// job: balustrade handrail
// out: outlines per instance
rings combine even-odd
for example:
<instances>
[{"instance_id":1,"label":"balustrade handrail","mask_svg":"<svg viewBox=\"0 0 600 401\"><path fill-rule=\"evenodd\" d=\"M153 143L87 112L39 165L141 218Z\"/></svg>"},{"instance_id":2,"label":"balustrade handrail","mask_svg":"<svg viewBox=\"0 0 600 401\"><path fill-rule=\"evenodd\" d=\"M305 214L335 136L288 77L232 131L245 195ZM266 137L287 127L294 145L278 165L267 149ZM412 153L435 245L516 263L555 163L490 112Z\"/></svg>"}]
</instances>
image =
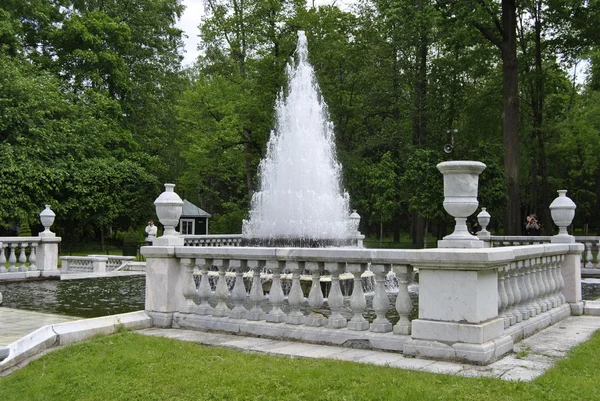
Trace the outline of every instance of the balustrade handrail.
<instances>
[{"instance_id":1,"label":"balustrade handrail","mask_svg":"<svg viewBox=\"0 0 600 401\"><path fill-rule=\"evenodd\" d=\"M218 239L222 238L229 239L240 239L244 236L241 234L218 234L194 235L186 234L181 236L185 239Z\"/></svg>"},{"instance_id":2,"label":"balustrade handrail","mask_svg":"<svg viewBox=\"0 0 600 401\"><path fill-rule=\"evenodd\" d=\"M600 250L600 236L574 236L576 242L584 245L584 250L581 254L580 260L583 269L582 273L591 272L593 275L596 270L586 270L589 269L600 269L600 257L598 253ZM495 247L508 245L513 246L527 244L532 244L551 243L552 237L550 236L491 236L483 241L489 242L490 246Z\"/></svg>"},{"instance_id":3,"label":"balustrade handrail","mask_svg":"<svg viewBox=\"0 0 600 401\"><path fill-rule=\"evenodd\" d=\"M61 256L60 258L61 260L76 261L91 261L89 262L98 261L108 261L109 257L105 256Z\"/></svg>"},{"instance_id":4,"label":"balustrade handrail","mask_svg":"<svg viewBox=\"0 0 600 401\"><path fill-rule=\"evenodd\" d=\"M553 254L568 253L571 244L544 243L535 245L476 249L454 249L450 248L420 249L369 249L347 248L279 248L257 247L198 247L174 246L174 253L177 258L243 259L251 260L328 262L365 263L381 264L424 265L432 266L434 264L441 268L460 262L464 268L482 269L507 263L540 254ZM144 253L146 257L161 254L162 250L149 246ZM452 260L445 260L440 257L444 255L452 255Z\"/></svg>"},{"instance_id":5,"label":"balustrade handrail","mask_svg":"<svg viewBox=\"0 0 600 401\"><path fill-rule=\"evenodd\" d=\"M43 237L33 236L21 237L15 236L11 236L9 237L0 237L0 243L20 243L22 242L37 243L41 242Z\"/></svg>"}]
</instances>

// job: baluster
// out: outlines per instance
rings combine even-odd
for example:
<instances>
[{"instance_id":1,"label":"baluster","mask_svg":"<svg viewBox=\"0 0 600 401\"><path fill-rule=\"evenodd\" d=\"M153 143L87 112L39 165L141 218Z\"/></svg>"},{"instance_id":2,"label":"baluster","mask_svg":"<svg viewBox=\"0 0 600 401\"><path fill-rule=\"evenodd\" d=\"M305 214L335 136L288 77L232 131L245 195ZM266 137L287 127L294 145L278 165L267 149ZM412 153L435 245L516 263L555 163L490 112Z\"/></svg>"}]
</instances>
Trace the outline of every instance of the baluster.
<instances>
[{"instance_id":1,"label":"baluster","mask_svg":"<svg viewBox=\"0 0 600 401\"><path fill-rule=\"evenodd\" d=\"M252 304L251 310L247 312L246 317L247 320L256 321L263 320L264 313L261 308L261 302L263 301L264 295L260 275L260 271L262 270L266 263L265 261L249 260L247 262L249 268L252 269L253 274L253 278L250 293L250 300Z\"/></svg>"},{"instance_id":2,"label":"baluster","mask_svg":"<svg viewBox=\"0 0 600 401\"><path fill-rule=\"evenodd\" d=\"M566 298L563 293L564 283L564 278L562 274L562 265L564 261L564 255L557 256L557 263L555 271L557 284L557 294L559 301L560 306L566 302Z\"/></svg>"},{"instance_id":3,"label":"baluster","mask_svg":"<svg viewBox=\"0 0 600 401\"><path fill-rule=\"evenodd\" d=\"M539 299L540 295L540 284L538 281L537 268L539 264L540 258L534 258L529 260L529 268L530 278L532 286L533 292L533 297L532 302L536 312L536 315L542 313L542 304Z\"/></svg>"},{"instance_id":4,"label":"baluster","mask_svg":"<svg viewBox=\"0 0 600 401\"><path fill-rule=\"evenodd\" d=\"M560 305L560 297L558 296L559 288L559 283L557 274L558 256L553 256L552 261L550 273L551 278L554 284L553 289L551 296L552 297L553 305L556 307Z\"/></svg>"},{"instance_id":5,"label":"baluster","mask_svg":"<svg viewBox=\"0 0 600 401\"><path fill-rule=\"evenodd\" d=\"M300 310L301 305L304 299L300 282L300 274L304 269L304 262L291 261L287 261L286 266L292 273L292 285L288 296L288 300L291 310L287 318L287 323L296 325L305 324L306 318Z\"/></svg>"},{"instance_id":6,"label":"baluster","mask_svg":"<svg viewBox=\"0 0 600 401\"><path fill-rule=\"evenodd\" d=\"M197 306L194 301L194 297L196 293L196 286L194 280L193 273L194 265L192 259L187 258L183 258L179 261L184 270L183 283L183 295L185 299L185 304L182 308L181 312L186 313L196 313Z\"/></svg>"},{"instance_id":7,"label":"baluster","mask_svg":"<svg viewBox=\"0 0 600 401\"><path fill-rule=\"evenodd\" d=\"M552 303L550 299L550 282L548 277L549 261L549 257L542 258L541 273L542 280L544 287L544 292L541 299L546 306L546 311L552 310Z\"/></svg>"},{"instance_id":8,"label":"baluster","mask_svg":"<svg viewBox=\"0 0 600 401\"><path fill-rule=\"evenodd\" d=\"M20 265L18 269L19 271L23 272L27 271L27 267L26 265L27 259L26 254L26 250L28 243L21 243L20 246L20 253L18 259L19 265Z\"/></svg>"},{"instance_id":9,"label":"baluster","mask_svg":"<svg viewBox=\"0 0 600 401\"><path fill-rule=\"evenodd\" d=\"M518 281L518 276L517 263L513 261L510 265L510 270L509 274L510 278L510 283L513 295L514 300L513 305L511 311L514 315L516 319L516 323L520 323L523 319L523 315L519 309L519 305L521 301L521 292L519 288Z\"/></svg>"},{"instance_id":10,"label":"baluster","mask_svg":"<svg viewBox=\"0 0 600 401\"><path fill-rule=\"evenodd\" d=\"M226 304L229 294L228 288L226 280L226 273L229 267L229 262L228 258L223 260L214 260L213 264L218 267L219 275L217 285L215 291L215 296L217 300L217 304L213 310L212 316L219 317L224 317L229 315L229 309Z\"/></svg>"},{"instance_id":11,"label":"baluster","mask_svg":"<svg viewBox=\"0 0 600 401\"><path fill-rule=\"evenodd\" d=\"M581 265L587 268L593 268L592 242L586 242L585 244L584 242L585 248L585 257L586 263ZM583 252L582 255L583 257Z\"/></svg>"},{"instance_id":12,"label":"baluster","mask_svg":"<svg viewBox=\"0 0 600 401\"><path fill-rule=\"evenodd\" d=\"M32 271L37 271L38 269L36 265L37 260L36 253L36 248L38 245L37 243L33 242L31 245L29 259L29 265L30 263L29 270Z\"/></svg>"},{"instance_id":13,"label":"baluster","mask_svg":"<svg viewBox=\"0 0 600 401\"><path fill-rule=\"evenodd\" d=\"M229 266L234 268L236 273L234 285L231 296L234 303L234 307L229 313L229 317L233 319L243 319L246 317L247 311L243 305L247 297L247 295L243 279L243 274L247 268L247 260L232 260Z\"/></svg>"},{"instance_id":14,"label":"baluster","mask_svg":"<svg viewBox=\"0 0 600 401\"><path fill-rule=\"evenodd\" d=\"M343 306L343 295L340 287L339 276L345 269L345 263L325 263L325 269L331 273L332 281L327 301L331 314L328 320L328 327L336 329L340 328L347 327L347 320L341 313Z\"/></svg>"},{"instance_id":15,"label":"baluster","mask_svg":"<svg viewBox=\"0 0 600 401\"><path fill-rule=\"evenodd\" d=\"M208 268L213 264L213 259L198 259L197 261L201 269L201 276L200 283L197 290L198 298L200 299L200 303L196 309L196 313L200 315L211 315L213 311L212 307L209 303L209 299L211 295L211 289L208 274Z\"/></svg>"},{"instance_id":16,"label":"baluster","mask_svg":"<svg viewBox=\"0 0 600 401\"><path fill-rule=\"evenodd\" d=\"M517 280L519 291L520 289L521 300L518 306L518 308L522 315L523 320L527 320L531 315L531 311L528 307L528 302L529 296L525 282L524 261L518 261L517 264L518 268L517 269L518 273Z\"/></svg>"},{"instance_id":17,"label":"baluster","mask_svg":"<svg viewBox=\"0 0 600 401\"><path fill-rule=\"evenodd\" d=\"M6 262L6 258L5 253L6 244L3 244L1 241L0 244L0 273L4 273L8 271L5 266Z\"/></svg>"},{"instance_id":18,"label":"baluster","mask_svg":"<svg viewBox=\"0 0 600 401\"><path fill-rule=\"evenodd\" d=\"M375 288L375 292L373 300L373 309L376 313L376 317L370 327L371 332L378 332L383 333L392 331L392 324L386 317L386 313L388 312L390 304L385 288L385 281L387 273L391 270L391 265L387 264L372 264L370 269L375 275L376 279Z\"/></svg>"},{"instance_id":19,"label":"baluster","mask_svg":"<svg viewBox=\"0 0 600 401\"><path fill-rule=\"evenodd\" d=\"M413 270L412 266L402 265L394 265L393 269L398 279L399 283L398 293L395 304L396 311L399 313L400 318L396 325L393 328L393 333L401 335L411 335L411 322L409 316L413 308L413 304L408 291L408 283Z\"/></svg>"},{"instance_id":20,"label":"baluster","mask_svg":"<svg viewBox=\"0 0 600 401\"><path fill-rule=\"evenodd\" d=\"M275 323L286 322L286 316L282 309L284 301L284 293L281 284L281 272L285 266L285 261L266 261L266 267L273 271L271 287L269 293L269 301L271 305L271 309L266 316L266 321Z\"/></svg>"},{"instance_id":21,"label":"baluster","mask_svg":"<svg viewBox=\"0 0 600 401\"><path fill-rule=\"evenodd\" d=\"M600 241L595 245L596 255L596 262L592 264L594 268L600 268Z\"/></svg>"},{"instance_id":22,"label":"baluster","mask_svg":"<svg viewBox=\"0 0 600 401\"><path fill-rule=\"evenodd\" d=\"M362 283L362 279L361 275L367 268L367 263L348 263L347 266L348 271L353 274L353 290L351 298L351 308L354 314L352 318L348 323L348 330L363 331L369 329L369 323L362 315L366 307L366 301L363 290Z\"/></svg>"},{"instance_id":23,"label":"baluster","mask_svg":"<svg viewBox=\"0 0 600 401\"><path fill-rule=\"evenodd\" d=\"M308 302L311 308L311 311L306 320L305 325L313 327L319 327L327 324L327 320L320 311L323 307L324 299L320 283L321 271L322 273L324 267L322 262L306 262L305 265L307 270L311 271L312 279L311 289L309 293Z\"/></svg>"},{"instance_id":24,"label":"baluster","mask_svg":"<svg viewBox=\"0 0 600 401\"><path fill-rule=\"evenodd\" d=\"M16 258L15 252L17 245L16 243L11 243L9 244L10 248L10 253L8 261L9 261L9 267L8 271L10 272L14 272L18 271L16 264L17 259Z\"/></svg>"},{"instance_id":25,"label":"baluster","mask_svg":"<svg viewBox=\"0 0 600 401\"><path fill-rule=\"evenodd\" d=\"M530 283L527 282L528 277L527 276L527 261L524 260L519 262L520 267L520 271L519 276L521 278L523 287L523 294L526 296L522 300L523 307L527 314L527 318L534 317L535 311L532 305L533 293Z\"/></svg>"},{"instance_id":26,"label":"baluster","mask_svg":"<svg viewBox=\"0 0 600 401\"><path fill-rule=\"evenodd\" d=\"M536 295L534 285L534 278L532 275L532 270L533 260L529 259L524 261L525 275L525 282L528 294L528 301L527 306L530 313L530 317L533 317L539 314L541 310L535 301L536 301Z\"/></svg>"},{"instance_id":27,"label":"baluster","mask_svg":"<svg viewBox=\"0 0 600 401\"><path fill-rule=\"evenodd\" d=\"M498 316L504 320L504 327L507 328L510 326L510 319L507 315L508 302L508 298L504 284L505 280L505 274L502 268L499 268L498 273Z\"/></svg>"},{"instance_id":28,"label":"baluster","mask_svg":"<svg viewBox=\"0 0 600 401\"><path fill-rule=\"evenodd\" d=\"M502 270L502 275L504 279L504 287L507 298L507 304L505 314L509 321L509 326L515 325L517 321L517 317L514 312L515 300L510 276L509 271L511 265L506 265Z\"/></svg>"},{"instance_id":29,"label":"baluster","mask_svg":"<svg viewBox=\"0 0 600 401\"><path fill-rule=\"evenodd\" d=\"M556 288L557 290L557 285L555 281L553 272L554 268L555 258L556 257L552 256L548 258L548 270L547 275L549 286L548 297L553 309L558 305L558 301L555 296Z\"/></svg>"},{"instance_id":30,"label":"baluster","mask_svg":"<svg viewBox=\"0 0 600 401\"><path fill-rule=\"evenodd\" d=\"M542 258L536 258L535 272L537 285L538 285L538 290L537 303L539 304L542 313L547 311L547 305L544 299L546 292L545 284L543 278L543 273L542 275L544 259Z\"/></svg>"}]
</instances>

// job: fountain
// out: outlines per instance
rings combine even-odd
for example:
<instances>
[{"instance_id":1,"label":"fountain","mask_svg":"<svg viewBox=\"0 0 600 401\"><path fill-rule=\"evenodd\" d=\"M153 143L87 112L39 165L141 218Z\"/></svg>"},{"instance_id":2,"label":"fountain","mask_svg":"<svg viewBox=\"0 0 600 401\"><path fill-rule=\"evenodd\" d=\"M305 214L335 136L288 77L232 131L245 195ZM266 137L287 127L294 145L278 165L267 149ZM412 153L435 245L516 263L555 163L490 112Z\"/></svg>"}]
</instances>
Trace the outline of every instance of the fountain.
<instances>
[{"instance_id":1,"label":"fountain","mask_svg":"<svg viewBox=\"0 0 600 401\"><path fill-rule=\"evenodd\" d=\"M260 188L252 198L249 219L243 222L244 245L317 247L331 245L338 246L349 245L356 241L356 220L350 218L349 196L341 187L341 167L336 157L333 125L329 120L327 107L320 93L314 72L307 59L308 52L306 36L303 31L298 31L297 61L291 60L287 67L288 85L287 90L282 90L276 104L276 127L271 133L266 156L259 165Z\"/></svg>"}]
</instances>

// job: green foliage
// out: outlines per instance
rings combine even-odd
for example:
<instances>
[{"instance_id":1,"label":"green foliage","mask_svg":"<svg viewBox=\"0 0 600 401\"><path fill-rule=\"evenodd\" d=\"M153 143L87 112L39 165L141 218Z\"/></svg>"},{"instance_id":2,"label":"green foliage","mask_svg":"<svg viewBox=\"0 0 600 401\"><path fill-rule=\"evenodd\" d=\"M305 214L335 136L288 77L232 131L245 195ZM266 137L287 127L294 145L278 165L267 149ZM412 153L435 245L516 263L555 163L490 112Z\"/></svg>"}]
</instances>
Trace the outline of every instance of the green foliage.
<instances>
[{"instance_id":1,"label":"green foliage","mask_svg":"<svg viewBox=\"0 0 600 401\"><path fill-rule=\"evenodd\" d=\"M182 7L178 0L142 0L138 2L73 1L61 2L36 0L25 2L10 1L0 6L0 150L4 156L0 172L0 194L8 200L0 205L0 224L6 225L15 220L35 220L42 204L51 203L58 216L54 227L62 236L78 237L96 229L111 227L118 229L140 224L152 213L152 202L160 190L158 183L164 181L177 164L167 133L174 124L175 95L180 89L183 81L177 52L181 45L181 31L174 27L176 18L181 15Z\"/></svg>"},{"instance_id":2,"label":"green foliage","mask_svg":"<svg viewBox=\"0 0 600 401\"><path fill-rule=\"evenodd\" d=\"M84 236L109 226L117 230L140 225L153 213L152 202L161 191L160 182L177 182L177 191L214 215L210 232L238 232L257 184L257 169L274 123L274 105L285 80L284 66L294 55L297 29L307 31L309 56L335 128L338 157L343 166L344 185L361 217L361 228L368 234L376 229L386 235L408 229L413 212L442 224L449 220L441 205L442 178L434 165L448 158L482 160L488 167L480 177L480 205L487 207L499 229L507 208L501 54L493 38L501 38L501 1L363 0L354 5L351 13L334 6L307 7L304 1L208 0L198 30L203 51L193 68L181 69L182 32L174 26L184 9L180 0L94 1L7 0L0 7L0 152L4 157L0 170L0 224L4 226L21 221L35 221L43 204L50 203L57 214L56 229L62 235ZM567 188L578 206L575 224L600 227L599 95L599 6L585 1L532 0L518 3L519 122L521 210L545 211L557 188ZM590 73L585 87L574 82L570 63L589 57ZM441 151L455 128L453 152L449 157Z\"/></svg>"},{"instance_id":3,"label":"green foliage","mask_svg":"<svg viewBox=\"0 0 600 401\"><path fill-rule=\"evenodd\" d=\"M409 206L410 210L418 213L425 218L430 219L444 218L446 215L443 209L443 182L440 178L440 174L436 167L439 162L439 157L437 152L425 150L416 150L412 156L410 156L406 162L406 170L401 180L403 190L403 194Z\"/></svg>"},{"instance_id":4,"label":"green foliage","mask_svg":"<svg viewBox=\"0 0 600 401\"><path fill-rule=\"evenodd\" d=\"M28 237L32 236L32 232L29 223L26 221L21 221L19 227L19 236L22 237Z\"/></svg>"},{"instance_id":5,"label":"green foliage","mask_svg":"<svg viewBox=\"0 0 600 401\"><path fill-rule=\"evenodd\" d=\"M123 239L123 242L124 246L127 245L135 245L139 242L138 237L138 235L135 230L131 227L129 227Z\"/></svg>"}]
</instances>

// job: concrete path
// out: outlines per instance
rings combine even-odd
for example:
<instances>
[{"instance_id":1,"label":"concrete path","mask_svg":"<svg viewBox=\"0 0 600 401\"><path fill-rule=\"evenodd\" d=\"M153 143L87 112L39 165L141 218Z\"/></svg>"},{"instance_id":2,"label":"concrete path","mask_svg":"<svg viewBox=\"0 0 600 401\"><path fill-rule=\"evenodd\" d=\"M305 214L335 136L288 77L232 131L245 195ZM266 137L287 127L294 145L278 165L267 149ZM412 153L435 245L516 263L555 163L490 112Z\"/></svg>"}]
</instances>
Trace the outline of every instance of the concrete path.
<instances>
[{"instance_id":1,"label":"concrete path","mask_svg":"<svg viewBox=\"0 0 600 401\"><path fill-rule=\"evenodd\" d=\"M42 327L47 325L78 320L82 318L68 316L44 313L0 307L0 346L5 346Z\"/></svg>"},{"instance_id":2,"label":"concrete path","mask_svg":"<svg viewBox=\"0 0 600 401\"><path fill-rule=\"evenodd\" d=\"M309 344L304 343L237 336L232 334L212 333L179 329L148 328L136 332L144 335L158 336L252 352L261 352L292 357L323 358L393 367L397 368L474 377L483 376L515 381L530 381L540 376L573 347L587 340L596 330L600 329L600 316L581 316L579 317L569 317L561 322L516 344L515 353L487 366L477 366L465 364L404 357L402 354L368 350Z\"/></svg>"}]
</instances>

